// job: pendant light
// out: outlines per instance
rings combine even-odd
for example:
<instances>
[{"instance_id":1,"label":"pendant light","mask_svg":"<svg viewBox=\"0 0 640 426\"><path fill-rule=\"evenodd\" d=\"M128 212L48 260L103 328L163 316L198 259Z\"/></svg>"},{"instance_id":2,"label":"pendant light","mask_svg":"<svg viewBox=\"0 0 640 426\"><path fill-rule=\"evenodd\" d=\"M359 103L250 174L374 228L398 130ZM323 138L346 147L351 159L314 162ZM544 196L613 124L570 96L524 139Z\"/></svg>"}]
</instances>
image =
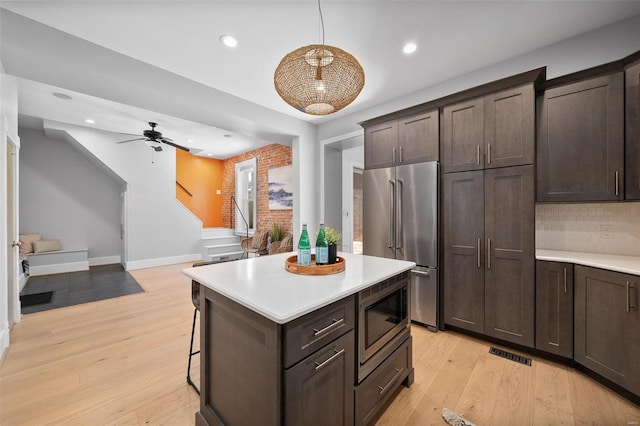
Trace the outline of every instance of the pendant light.
<instances>
[{"instance_id":1,"label":"pendant light","mask_svg":"<svg viewBox=\"0 0 640 426\"><path fill-rule=\"evenodd\" d=\"M363 69L356 59L349 53L339 48L324 44L324 24L319 0L318 6L322 30L322 44L313 44L296 49L285 56L280 62L274 74L274 83L277 92L284 101L300 111L313 115L325 115L333 113L347 106L358 96L364 85L364 73Z\"/></svg>"}]
</instances>

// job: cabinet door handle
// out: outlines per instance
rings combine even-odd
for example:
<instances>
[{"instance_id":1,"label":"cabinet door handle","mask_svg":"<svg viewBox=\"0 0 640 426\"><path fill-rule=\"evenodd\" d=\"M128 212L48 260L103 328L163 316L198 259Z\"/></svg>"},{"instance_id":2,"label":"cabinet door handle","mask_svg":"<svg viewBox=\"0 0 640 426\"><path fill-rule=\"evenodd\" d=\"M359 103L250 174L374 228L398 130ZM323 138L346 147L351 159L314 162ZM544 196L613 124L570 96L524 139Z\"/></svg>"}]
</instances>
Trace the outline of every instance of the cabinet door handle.
<instances>
[{"instance_id":1,"label":"cabinet door handle","mask_svg":"<svg viewBox=\"0 0 640 426\"><path fill-rule=\"evenodd\" d=\"M388 389L402 373L404 369L405 368L401 368L399 369L395 368L396 373L392 378L384 387L380 386L378 386L379 391L379 395L381 395L387 391Z\"/></svg>"},{"instance_id":2,"label":"cabinet door handle","mask_svg":"<svg viewBox=\"0 0 640 426\"><path fill-rule=\"evenodd\" d=\"M630 291L633 287L630 283L629 281L626 281L626 296L627 301L626 306L626 311L629 312L633 309L636 307L633 305L631 305L631 302Z\"/></svg>"},{"instance_id":3,"label":"cabinet door handle","mask_svg":"<svg viewBox=\"0 0 640 426\"><path fill-rule=\"evenodd\" d=\"M491 164L491 145L489 142L487 145L487 164Z\"/></svg>"},{"instance_id":4,"label":"cabinet door handle","mask_svg":"<svg viewBox=\"0 0 640 426\"><path fill-rule=\"evenodd\" d=\"M487 269L490 269L491 267L491 240L489 237L487 240Z\"/></svg>"},{"instance_id":5,"label":"cabinet door handle","mask_svg":"<svg viewBox=\"0 0 640 426\"><path fill-rule=\"evenodd\" d=\"M615 195L618 196L619 194L619 173L617 170L615 173Z\"/></svg>"},{"instance_id":6,"label":"cabinet door handle","mask_svg":"<svg viewBox=\"0 0 640 426\"><path fill-rule=\"evenodd\" d=\"M315 362L316 366L315 367L315 371L318 371L340 356L345 352L345 348L340 350L333 349L335 353L329 358L321 363Z\"/></svg>"},{"instance_id":7,"label":"cabinet door handle","mask_svg":"<svg viewBox=\"0 0 640 426\"><path fill-rule=\"evenodd\" d=\"M564 294L567 294L567 268L564 268Z\"/></svg>"},{"instance_id":8,"label":"cabinet door handle","mask_svg":"<svg viewBox=\"0 0 640 426\"><path fill-rule=\"evenodd\" d=\"M403 148L401 145L399 148L399 163L402 163L403 161Z\"/></svg>"},{"instance_id":9,"label":"cabinet door handle","mask_svg":"<svg viewBox=\"0 0 640 426\"><path fill-rule=\"evenodd\" d=\"M477 268L481 268L481 240L479 237L477 240Z\"/></svg>"},{"instance_id":10,"label":"cabinet door handle","mask_svg":"<svg viewBox=\"0 0 640 426\"><path fill-rule=\"evenodd\" d=\"M338 320L332 319L333 322L329 325L319 330L315 329L316 328L313 329L314 333L314 337L316 337L321 334L326 333L344 324L344 319L342 318Z\"/></svg>"},{"instance_id":11,"label":"cabinet door handle","mask_svg":"<svg viewBox=\"0 0 640 426\"><path fill-rule=\"evenodd\" d=\"M480 145L477 145L477 164L479 167L480 163Z\"/></svg>"},{"instance_id":12,"label":"cabinet door handle","mask_svg":"<svg viewBox=\"0 0 640 426\"><path fill-rule=\"evenodd\" d=\"M396 162L396 158L395 160L396 154L396 148L394 147L392 147L392 163L395 164Z\"/></svg>"}]
</instances>

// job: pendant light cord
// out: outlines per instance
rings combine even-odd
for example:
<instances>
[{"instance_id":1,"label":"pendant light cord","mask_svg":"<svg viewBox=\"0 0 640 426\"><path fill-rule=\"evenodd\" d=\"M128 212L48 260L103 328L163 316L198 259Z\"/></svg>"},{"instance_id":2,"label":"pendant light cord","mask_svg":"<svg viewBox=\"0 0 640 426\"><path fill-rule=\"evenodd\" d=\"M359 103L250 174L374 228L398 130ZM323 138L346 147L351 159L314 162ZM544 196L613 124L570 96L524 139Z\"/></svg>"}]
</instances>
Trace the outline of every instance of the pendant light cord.
<instances>
[{"instance_id":1,"label":"pendant light cord","mask_svg":"<svg viewBox=\"0 0 640 426\"><path fill-rule=\"evenodd\" d=\"M318 6L320 19L321 23L322 33L322 45L326 44L325 43L325 34L323 17L320 2L320 0L318 0Z\"/></svg>"}]
</instances>

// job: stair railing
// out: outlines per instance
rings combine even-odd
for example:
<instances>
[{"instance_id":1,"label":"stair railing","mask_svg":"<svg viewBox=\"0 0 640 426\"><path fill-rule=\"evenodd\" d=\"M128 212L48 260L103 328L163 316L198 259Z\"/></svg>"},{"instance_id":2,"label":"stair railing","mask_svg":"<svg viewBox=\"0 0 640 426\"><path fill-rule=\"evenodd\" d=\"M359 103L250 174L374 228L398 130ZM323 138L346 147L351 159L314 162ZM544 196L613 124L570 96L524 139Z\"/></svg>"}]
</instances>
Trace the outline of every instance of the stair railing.
<instances>
[{"instance_id":1,"label":"stair railing","mask_svg":"<svg viewBox=\"0 0 640 426\"><path fill-rule=\"evenodd\" d=\"M234 220L235 216L233 211L233 207L235 204L235 207L240 214L241 217L245 225L246 229L246 236L248 239L249 235L249 225L236 201L235 195L231 195L231 201L234 203L230 205L230 212L231 224L232 230L234 227Z\"/></svg>"}]
</instances>

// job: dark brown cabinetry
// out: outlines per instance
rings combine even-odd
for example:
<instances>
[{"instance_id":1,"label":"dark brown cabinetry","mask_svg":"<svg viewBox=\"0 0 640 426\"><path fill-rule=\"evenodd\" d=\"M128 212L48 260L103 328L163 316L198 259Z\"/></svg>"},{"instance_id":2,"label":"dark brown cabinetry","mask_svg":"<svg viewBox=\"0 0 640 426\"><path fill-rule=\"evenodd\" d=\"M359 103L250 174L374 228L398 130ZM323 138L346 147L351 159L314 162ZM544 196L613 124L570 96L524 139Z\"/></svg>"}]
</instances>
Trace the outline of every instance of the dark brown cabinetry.
<instances>
[{"instance_id":1,"label":"dark brown cabinetry","mask_svg":"<svg viewBox=\"0 0 640 426\"><path fill-rule=\"evenodd\" d=\"M623 74L620 72L547 89L539 100L537 156L537 201L591 201L622 200L624 195L624 112Z\"/></svg>"},{"instance_id":2,"label":"dark brown cabinetry","mask_svg":"<svg viewBox=\"0 0 640 426\"><path fill-rule=\"evenodd\" d=\"M443 150L442 167L444 173L533 164L535 155L534 147L535 107L533 84L528 84L447 106L443 108Z\"/></svg>"},{"instance_id":3,"label":"dark brown cabinetry","mask_svg":"<svg viewBox=\"0 0 640 426\"><path fill-rule=\"evenodd\" d=\"M640 277L611 271L576 265L575 270L575 313L574 360L633 393L640 396L640 364L637 359L640 348L640 312L638 308L640 285Z\"/></svg>"},{"instance_id":4,"label":"dark brown cabinetry","mask_svg":"<svg viewBox=\"0 0 640 426\"><path fill-rule=\"evenodd\" d=\"M534 247L535 241L534 218L534 166L519 166L479 171L448 174L443 176L444 278L445 323L529 347L534 346Z\"/></svg>"},{"instance_id":5,"label":"dark brown cabinetry","mask_svg":"<svg viewBox=\"0 0 640 426\"><path fill-rule=\"evenodd\" d=\"M365 425L370 424L380 410L393 395L394 391L402 380L407 376L408 370L412 368L412 339L410 337L403 342L401 346L397 349L362 382L356 387L355 394L355 425ZM328 422L324 422L324 424L335 424Z\"/></svg>"},{"instance_id":6,"label":"dark brown cabinetry","mask_svg":"<svg viewBox=\"0 0 640 426\"><path fill-rule=\"evenodd\" d=\"M201 321L202 363L207 363L201 370L201 405L196 417L197 424L262 424L267 425L290 424L354 424L355 347L354 329L355 321L355 297L350 296L283 325L278 324L201 285L201 293L205 296L201 305Z\"/></svg>"},{"instance_id":7,"label":"dark brown cabinetry","mask_svg":"<svg viewBox=\"0 0 640 426\"><path fill-rule=\"evenodd\" d=\"M289 369L285 371L285 424L294 425L310 424L325 425L349 425L353 423L354 397L353 385L354 371L354 331L349 332Z\"/></svg>"},{"instance_id":8,"label":"dark brown cabinetry","mask_svg":"<svg viewBox=\"0 0 640 426\"><path fill-rule=\"evenodd\" d=\"M447 324L484 334L484 318L485 308L484 301L485 283L484 262L481 254L484 238L484 175L482 171L445 174L442 179L443 196L444 280L444 320Z\"/></svg>"},{"instance_id":9,"label":"dark brown cabinetry","mask_svg":"<svg viewBox=\"0 0 640 426\"><path fill-rule=\"evenodd\" d=\"M535 348L567 358L573 358L573 308L574 304L573 277L573 264L547 261L536 261L536 339Z\"/></svg>"},{"instance_id":10,"label":"dark brown cabinetry","mask_svg":"<svg viewBox=\"0 0 640 426\"><path fill-rule=\"evenodd\" d=\"M626 84L625 105L626 140L625 141L626 154L625 173L626 171L625 192L625 199L640 200L640 62L628 67L625 71Z\"/></svg>"},{"instance_id":11,"label":"dark brown cabinetry","mask_svg":"<svg viewBox=\"0 0 640 426\"><path fill-rule=\"evenodd\" d=\"M371 126L365 129L365 168L370 169L430 161L437 161L439 157L439 118L437 109L431 111Z\"/></svg>"}]
</instances>

